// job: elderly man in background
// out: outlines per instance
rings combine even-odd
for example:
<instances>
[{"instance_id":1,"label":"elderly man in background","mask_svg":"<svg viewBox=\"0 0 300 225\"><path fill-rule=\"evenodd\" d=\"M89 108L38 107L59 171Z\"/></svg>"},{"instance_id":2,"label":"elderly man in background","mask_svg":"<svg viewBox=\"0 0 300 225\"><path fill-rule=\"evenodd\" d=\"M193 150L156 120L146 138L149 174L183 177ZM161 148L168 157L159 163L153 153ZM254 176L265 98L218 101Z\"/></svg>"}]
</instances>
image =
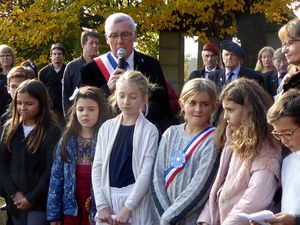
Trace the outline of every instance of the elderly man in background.
<instances>
[{"instance_id":1,"label":"elderly man in background","mask_svg":"<svg viewBox=\"0 0 300 225\"><path fill-rule=\"evenodd\" d=\"M215 82L219 93L222 89L223 85L224 85L240 77L242 77L255 80L264 87L264 80L259 72L257 72L241 65L245 56L244 50L242 49L240 45L236 43L231 40L224 40L220 42L220 46L222 50L222 58L225 68L209 73L209 79Z\"/></svg>"},{"instance_id":2,"label":"elderly man in background","mask_svg":"<svg viewBox=\"0 0 300 225\"><path fill-rule=\"evenodd\" d=\"M219 60L219 50L216 45L215 45L211 43L207 43L203 46L201 54L202 57L203 67L201 70L196 70L192 72L191 73L188 78L188 80L190 80L196 78L204 78L208 79L208 77L209 73L214 71L220 69Z\"/></svg>"},{"instance_id":3,"label":"elderly man in background","mask_svg":"<svg viewBox=\"0 0 300 225\"><path fill-rule=\"evenodd\" d=\"M272 61L275 68L275 70L271 71L264 76L266 89L271 96L274 97L276 94L277 96L277 90L281 83L281 82L286 74L288 73L288 63L286 58L281 48L277 48L273 54L273 61Z\"/></svg>"},{"instance_id":4,"label":"elderly man in background","mask_svg":"<svg viewBox=\"0 0 300 225\"><path fill-rule=\"evenodd\" d=\"M134 43L137 37L136 30L136 25L133 20L129 15L122 13L115 13L108 17L105 22L105 33L106 41L110 48L110 51L96 58L91 62L85 65L82 69L81 75L82 77L82 83L85 85L90 85L99 87L104 91L107 97L114 92L116 83L118 79L125 70L137 70L144 74L149 79L151 83L156 83L158 86L151 94L148 105L148 112L145 117L157 126L162 133L163 131L176 122L176 120L172 115L169 104L169 97L167 91L167 86L159 61L149 56L134 50ZM122 60L122 65L119 64Z\"/></svg>"}]
</instances>

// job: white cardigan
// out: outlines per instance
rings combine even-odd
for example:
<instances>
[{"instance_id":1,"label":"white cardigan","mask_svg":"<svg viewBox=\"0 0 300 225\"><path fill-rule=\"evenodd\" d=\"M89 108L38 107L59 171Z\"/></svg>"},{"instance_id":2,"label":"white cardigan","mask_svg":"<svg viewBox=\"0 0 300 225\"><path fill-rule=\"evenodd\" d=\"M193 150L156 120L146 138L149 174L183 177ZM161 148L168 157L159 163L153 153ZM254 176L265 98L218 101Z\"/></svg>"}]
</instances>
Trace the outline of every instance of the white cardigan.
<instances>
[{"instance_id":1,"label":"white cardigan","mask_svg":"<svg viewBox=\"0 0 300 225\"><path fill-rule=\"evenodd\" d=\"M135 125L133 137L133 144L132 167L135 179L135 183L132 191L125 202L125 206L132 211L141 206L144 207L150 207L150 197L151 199L150 185L152 168L158 148L158 139L159 135L156 127L145 118L143 114L140 114ZM108 207L112 208L110 193L109 168L109 164L112 148L122 120L122 113L115 118L109 120L104 123L99 130L95 154L92 171L92 182L96 205L98 211L104 208ZM148 215L149 209L145 209L145 216L152 216ZM149 221L149 218L144 221Z\"/></svg>"}]
</instances>

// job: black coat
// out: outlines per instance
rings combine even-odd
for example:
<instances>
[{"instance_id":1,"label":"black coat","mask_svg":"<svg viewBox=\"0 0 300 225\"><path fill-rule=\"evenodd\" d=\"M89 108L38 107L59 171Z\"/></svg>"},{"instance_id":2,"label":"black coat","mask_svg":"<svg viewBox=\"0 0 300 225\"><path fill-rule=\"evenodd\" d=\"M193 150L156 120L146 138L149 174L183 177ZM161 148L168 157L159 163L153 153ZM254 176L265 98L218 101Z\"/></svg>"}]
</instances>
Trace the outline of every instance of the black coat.
<instances>
[{"instance_id":1,"label":"black coat","mask_svg":"<svg viewBox=\"0 0 300 225\"><path fill-rule=\"evenodd\" d=\"M300 72L298 72L298 73L292 76L290 80L286 83L284 84L283 88L284 92L288 91L288 90L293 88L298 89L300 89Z\"/></svg>"},{"instance_id":2,"label":"black coat","mask_svg":"<svg viewBox=\"0 0 300 225\"><path fill-rule=\"evenodd\" d=\"M52 124L47 124L46 131L43 141L35 153L29 152L26 146L29 137L24 138L23 128L21 124L16 131L11 141L11 152L3 146L3 136L2 138L0 148L0 180L5 193L5 196L7 200L8 210L17 216L19 211L16 209L10 196L14 195L18 191L22 192L26 198L33 206L32 210L45 211L47 206L47 199L50 176L54 152L55 147L60 137L60 128Z\"/></svg>"},{"instance_id":3,"label":"black coat","mask_svg":"<svg viewBox=\"0 0 300 225\"><path fill-rule=\"evenodd\" d=\"M267 73L263 74L263 77L265 81L265 88L268 93L273 97L276 95L277 95L277 90L279 85L278 84L278 71L276 70L274 70Z\"/></svg>"},{"instance_id":4,"label":"black coat","mask_svg":"<svg viewBox=\"0 0 300 225\"><path fill-rule=\"evenodd\" d=\"M172 116L169 104L169 99L166 82L159 61L149 56L136 51L134 53L134 69L141 72L148 78L150 82L159 85L151 94L149 101L149 112L146 118L159 127L161 132L176 122L173 116ZM100 87L108 96L110 93L107 84L107 82L97 64L94 60L93 61L84 65L81 72L82 84L85 85L90 85Z\"/></svg>"},{"instance_id":5,"label":"black coat","mask_svg":"<svg viewBox=\"0 0 300 225\"><path fill-rule=\"evenodd\" d=\"M7 108L9 105L11 101L11 97L9 93L8 95L6 84L0 80L0 117L5 113Z\"/></svg>"}]
</instances>

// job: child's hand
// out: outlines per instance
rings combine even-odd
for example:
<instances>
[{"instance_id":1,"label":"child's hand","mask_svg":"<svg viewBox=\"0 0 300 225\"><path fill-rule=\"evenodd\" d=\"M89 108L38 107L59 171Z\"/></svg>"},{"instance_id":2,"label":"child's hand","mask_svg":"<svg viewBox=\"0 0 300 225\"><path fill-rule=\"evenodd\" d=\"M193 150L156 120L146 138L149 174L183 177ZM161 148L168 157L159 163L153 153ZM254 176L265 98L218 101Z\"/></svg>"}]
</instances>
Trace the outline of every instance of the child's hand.
<instances>
[{"instance_id":1,"label":"child's hand","mask_svg":"<svg viewBox=\"0 0 300 225\"><path fill-rule=\"evenodd\" d=\"M129 220L131 215L131 211L126 207L124 206L121 211L117 214L117 217L115 221L114 220L114 225L128 225Z\"/></svg>"},{"instance_id":2,"label":"child's hand","mask_svg":"<svg viewBox=\"0 0 300 225\"><path fill-rule=\"evenodd\" d=\"M111 217L112 213L113 214L112 210L108 207L100 210L99 209L98 216L99 220L103 223L107 223L111 225L113 225L113 221Z\"/></svg>"},{"instance_id":3,"label":"child's hand","mask_svg":"<svg viewBox=\"0 0 300 225\"><path fill-rule=\"evenodd\" d=\"M295 216L291 214L283 213L282 212L274 215L277 217L274 219L267 220L266 222L270 224L277 225L295 225Z\"/></svg>"},{"instance_id":4,"label":"child's hand","mask_svg":"<svg viewBox=\"0 0 300 225\"><path fill-rule=\"evenodd\" d=\"M63 223L60 221L54 221L50 222L50 225L61 225Z\"/></svg>"},{"instance_id":5,"label":"child's hand","mask_svg":"<svg viewBox=\"0 0 300 225\"><path fill-rule=\"evenodd\" d=\"M16 204L16 202L24 198L24 196L22 192L19 191L17 192L12 196L12 201L13 199L15 206Z\"/></svg>"},{"instance_id":6,"label":"child's hand","mask_svg":"<svg viewBox=\"0 0 300 225\"><path fill-rule=\"evenodd\" d=\"M87 198L85 202L85 209L89 212L91 208L91 196Z\"/></svg>"}]
</instances>

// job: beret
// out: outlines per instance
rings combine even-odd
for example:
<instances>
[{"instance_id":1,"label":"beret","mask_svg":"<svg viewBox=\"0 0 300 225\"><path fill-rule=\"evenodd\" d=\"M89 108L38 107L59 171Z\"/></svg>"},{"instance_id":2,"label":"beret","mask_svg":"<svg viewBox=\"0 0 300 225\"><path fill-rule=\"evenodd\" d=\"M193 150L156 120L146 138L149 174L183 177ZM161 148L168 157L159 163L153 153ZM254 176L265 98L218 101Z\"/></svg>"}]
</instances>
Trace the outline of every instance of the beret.
<instances>
[{"instance_id":1,"label":"beret","mask_svg":"<svg viewBox=\"0 0 300 225\"><path fill-rule=\"evenodd\" d=\"M273 54L273 60L275 60L277 58L283 58L286 56L282 53L282 49L280 48L279 48L275 50Z\"/></svg>"},{"instance_id":2,"label":"beret","mask_svg":"<svg viewBox=\"0 0 300 225\"><path fill-rule=\"evenodd\" d=\"M210 43L206 43L203 47L203 49L201 50L205 51L209 51L215 54L215 55L219 55L219 50L214 44Z\"/></svg>"},{"instance_id":3,"label":"beret","mask_svg":"<svg viewBox=\"0 0 300 225\"><path fill-rule=\"evenodd\" d=\"M242 59L244 58L245 54L243 49L236 43L231 40L224 40L220 42L220 46L221 48L230 52L233 52L234 53Z\"/></svg>"}]
</instances>

